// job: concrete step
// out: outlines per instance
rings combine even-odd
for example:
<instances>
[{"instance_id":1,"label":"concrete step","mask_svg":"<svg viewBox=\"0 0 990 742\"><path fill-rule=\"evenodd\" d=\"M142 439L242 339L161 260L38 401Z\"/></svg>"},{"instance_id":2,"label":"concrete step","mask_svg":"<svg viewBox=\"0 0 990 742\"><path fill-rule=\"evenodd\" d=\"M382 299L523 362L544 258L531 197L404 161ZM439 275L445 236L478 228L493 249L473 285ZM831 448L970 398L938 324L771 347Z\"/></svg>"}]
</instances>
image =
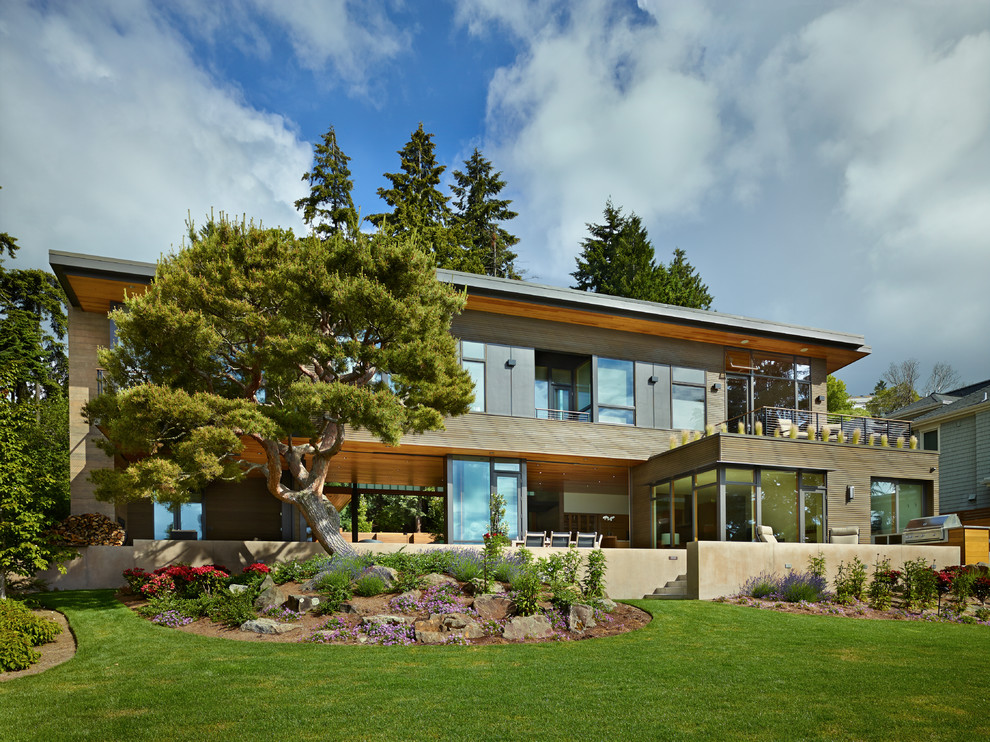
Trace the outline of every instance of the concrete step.
<instances>
[{"instance_id":1,"label":"concrete step","mask_svg":"<svg viewBox=\"0 0 990 742\"><path fill-rule=\"evenodd\" d=\"M656 588L652 594L644 595L644 599L657 600L682 600L687 599L687 574L681 574L673 581L668 581L665 586Z\"/></svg>"}]
</instances>

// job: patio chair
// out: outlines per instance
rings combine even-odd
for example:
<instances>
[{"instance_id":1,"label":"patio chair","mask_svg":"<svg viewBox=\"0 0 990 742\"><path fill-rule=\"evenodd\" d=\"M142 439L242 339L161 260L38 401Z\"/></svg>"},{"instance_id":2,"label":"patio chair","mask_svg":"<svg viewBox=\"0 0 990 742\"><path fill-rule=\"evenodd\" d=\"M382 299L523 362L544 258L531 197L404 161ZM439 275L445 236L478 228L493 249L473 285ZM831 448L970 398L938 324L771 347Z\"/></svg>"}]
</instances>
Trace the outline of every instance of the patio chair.
<instances>
[{"instance_id":1,"label":"patio chair","mask_svg":"<svg viewBox=\"0 0 990 742\"><path fill-rule=\"evenodd\" d=\"M570 546L571 541L570 532L557 532L555 531L551 533L548 546L555 547L566 548Z\"/></svg>"},{"instance_id":2,"label":"patio chair","mask_svg":"<svg viewBox=\"0 0 990 742\"><path fill-rule=\"evenodd\" d=\"M790 432L793 427L798 427L797 438L807 438L807 430L800 431L799 424L785 418L778 418L778 427L780 431L780 435L785 438L790 437Z\"/></svg>"},{"instance_id":3,"label":"patio chair","mask_svg":"<svg viewBox=\"0 0 990 742\"><path fill-rule=\"evenodd\" d=\"M524 546L528 548L541 548L547 546L548 539L545 531L537 532L526 531L524 539L518 539L513 542L513 547Z\"/></svg>"},{"instance_id":4,"label":"patio chair","mask_svg":"<svg viewBox=\"0 0 990 742\"><path fill-rule=\"evenodd\" d=\"M835 544L859 544L859 527L855 526L848 527L835 527L829 529L829 542Z\"/></svg>"},{"instance_id":5,"label":"patio chair","mask_svg":"<svg viewBox=\"0 0 990 742\"><path fill-rule=\"evenodd\" d=\"M603 535L596 532L590 532L586 533L578 532L575 543L577 548L588 548L597 549L601 548L601 544Z\"/></svg>"},{"instance_id":6,"label":"patio chair","mask_svg":"<svg viewBox=\"0 0 990 742\"><path fill-rule=\"evenodd\" d=\"M764 525L757 525L757 535L760 542L776 544L778 543L774 535L772 527Z\"/></svg>"}]
</instances>

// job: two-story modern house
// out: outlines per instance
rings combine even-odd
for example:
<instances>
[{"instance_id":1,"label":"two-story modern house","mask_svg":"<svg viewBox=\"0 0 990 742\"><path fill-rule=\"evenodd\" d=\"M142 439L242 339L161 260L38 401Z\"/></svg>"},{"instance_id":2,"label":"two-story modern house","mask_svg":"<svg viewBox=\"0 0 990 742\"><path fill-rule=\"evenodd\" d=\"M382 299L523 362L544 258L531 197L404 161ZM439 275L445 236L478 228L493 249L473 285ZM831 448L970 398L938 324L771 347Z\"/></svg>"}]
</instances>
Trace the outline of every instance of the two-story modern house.
<instances>
[{"instance_id":1,"label":"two-story modern house","mask_svg":"<svg viewBox=\"0 0 990 742\"><path fill-rule=\"evenodd\" d=\"M824 543L833 527L858 526L860 542L899 531L910 518L938 513L937 453L911 449L911 423L827 415L826 376L870 353L860 336L484 276L440 270L439 278L467 292L467 309L452 322L463 364L475 380L476 396L472 412L446 421L446 430L405 437L399 447L386 447L365 432L351 429L334 463L327 494L339 505L362 492L384 491L446 498L448 543L479 543L487 526L490 492L504 494L512 535L528 530L599 531L616 546L680 549L693 540L754 541L757 525L770 525L779 541ZM87 473L98 467L127 465L110 459L91 443L100 432L84 424L80 407L100 389L97 348L113 343L113 329L106 313L129 292L139 291L154 278L154 265L52 251L49 261L70 299L69 324L73 512L102 511L123 520L130 538L165 538L172 529L192 529L203 539L304 540L305 524L266 491L261 479L209 486L200 500L176 512L144 502L120 509L94 500Z\"/></svg>"}]
</instances>

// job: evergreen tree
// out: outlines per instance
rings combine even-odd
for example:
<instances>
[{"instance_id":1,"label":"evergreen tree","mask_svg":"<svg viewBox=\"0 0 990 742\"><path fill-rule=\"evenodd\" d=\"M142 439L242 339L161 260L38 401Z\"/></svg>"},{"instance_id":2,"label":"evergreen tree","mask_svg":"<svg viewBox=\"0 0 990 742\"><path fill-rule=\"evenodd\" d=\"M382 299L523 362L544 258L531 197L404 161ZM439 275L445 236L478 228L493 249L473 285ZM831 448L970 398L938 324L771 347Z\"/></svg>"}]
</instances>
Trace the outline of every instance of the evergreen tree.
<instances>
[{"instance_id":1,"label":"evergreen tree","mask_svg":"<svg viewBox=\"0 0 990 742\"><path fill-rule=\"evenodd\" d=\"M660 287L657 301L667 304L709 310L713 300L701 278L687 261L685 251L677 247L674 252L674 258L668 266L659 266L660 277L657 282Z\"/></svg>"},{"instance_id":2,"label":"evergreen tree","mask_svg":"<svg viewBox=\"0 0 990 742\"><path fill-rule=\"evenodd\" d=\"M334 234L357 231L358 218L351 194L353 186L347 164L350 159L339 147L332 125L323 137L323 142L314 146L313 170L303 175L302 180L309 182L311 187L310 195L296 201L294 206L302 212L304 220L318 237L325 239Z\"/></svg>"},{"instance_id":3,"label":"evergreen tree","mask_svg":"<svg viewBox=\"0 0 990 742\"><path fill-rule=\"evenodd\" d=\"M450 187L454 195L454 218L465 253L462 257L461 270L477 273L519 279L519 275L514 266L514 261L517 255L509 249L518 242L518 238L506 231L498 223L514 219L518 213L509 210L510 200L496 198L507 183L501 179L501 172L494 172L492 163L482 156L477 147L470 158L464 162L465 172L454 170L455 183Z\"/></svg>"},{"instance_id":4,"label":"evergreen tree","mask_svg":"<svg viewBox=\"0 0 990 742\"><path fill-rule=\"evenodd\" d=\"M639 217L634 212L626 216L609 200L606 204L603 224L587 224L591 236L582 241L582 253L576 258L577 270L571 274L577 281L575 288L587 291L694 308L709 309L712 301L706 286L689 263L683 250L676 249L670 265L657 264L653 247Z\"/></svg>"},{"instance_id":5,"label":"evergreen tree","mask_svg":"<svg viewBox=\"0 0 990 742\"><path fill-rule=\"evenodd\" d=\"M587 224L591 236L582 241L582 253L577 259L577 270L571 275L578 281L574 288L611 295L651 301L658 301L657 268L654 258L654 251L639 217L632 213L628 216L624 216L621 209L614 206L609 198L604 209L604 222L600 224Z\"/></svg>"},{"instance_id":6,"label":"evergreen tree","mask_svg":"<svg viewBox=\"0 0 990 742\"><path fill-rule=\"evenodd\" d=\"M391 184L390 188L379 188L377 194L392 208L392 212L369 215L368 219L384 235L393 236L417 234L417 242L421 243L433 257L437 266L458 269L461 264L461 252L455 232L452 228L452 217L447 197L438 189L445 167L437 164L432 134L427 134L420 123L410 140L398 153L400 157L400 172L384 174Z\"/></svg>"},{"instance_id":7,"label":"evergreen tree","mask_svg":"<svg viewBox=\"0 0 990 742\"><path fill-rule=\"evenodd\" d=\"M100 444L109 454L127 454L133 463L122 469L102 469L91 474L99 498L121 502L146 497L164 504L183 503L217 479L237 479L259 469L273 497L297 507L327 552L354 553L339 534L340 514L323 494L332 458L342 449L347 429L363 428L388 445L396 445L404 433L442 429L444 416L467 413L473 394L472 380L458 362L455 341L448 331L452 317L464 307L464 296L437 280L432 262L410 238L358 233L297 239L289 231L231 222L223 218L197 232L190 226L190 246L159 262L154 283L144 295L128 297L125 311L114 312L119 344L99 354L110 388L84 408L90 422L99 419L108 439ZM261 463L243 448L247 439L263 452Z\"/></svg>"}]
</instances>

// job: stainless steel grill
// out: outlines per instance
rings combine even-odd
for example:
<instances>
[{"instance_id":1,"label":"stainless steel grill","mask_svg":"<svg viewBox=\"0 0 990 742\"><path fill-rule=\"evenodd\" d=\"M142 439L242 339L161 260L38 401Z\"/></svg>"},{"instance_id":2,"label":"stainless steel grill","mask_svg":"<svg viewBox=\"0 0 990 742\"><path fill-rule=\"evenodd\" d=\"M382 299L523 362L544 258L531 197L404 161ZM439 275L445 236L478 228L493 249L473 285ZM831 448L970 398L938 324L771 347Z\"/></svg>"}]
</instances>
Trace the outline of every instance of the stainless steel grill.
<instances>
[{"instance_id":1,"label":"stainless steel grill","mask_svg":"<svg viewBox=\"0 0 990 742\"><path fill-rule=\"evenodd\" d=\"M955 514L932 516L913 519L909 521L901 535L903 544L918 544L939 543L948 541L948 533L950 529L962 527L959 516Z\"/></svg>"}]
</instances>

